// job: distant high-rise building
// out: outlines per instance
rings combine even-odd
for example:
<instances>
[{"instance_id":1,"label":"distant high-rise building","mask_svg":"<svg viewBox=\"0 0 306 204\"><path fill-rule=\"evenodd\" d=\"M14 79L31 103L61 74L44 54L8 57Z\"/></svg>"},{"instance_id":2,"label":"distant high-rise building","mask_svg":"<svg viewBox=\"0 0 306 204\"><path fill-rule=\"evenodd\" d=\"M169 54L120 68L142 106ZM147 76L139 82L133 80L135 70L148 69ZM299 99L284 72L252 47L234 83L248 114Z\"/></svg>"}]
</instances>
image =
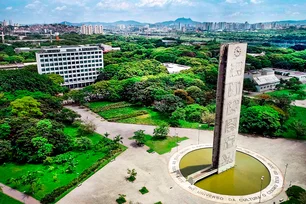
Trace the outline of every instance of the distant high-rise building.
<instances>
[{"instance_id":1,"label":"distant high-rise building","mask_svg":"<svg viewBox=\"0 0 306 204\"><path fill-rule=\"evenodd\" d=\"M12 26L13 26L13 21L11 20L9 20L9 25Z\"/></svg>"},{"instance_id":2,"label":"distant high-rise building","mask_svg":"<svg viewBox=\"0 0 306 204\"><path fill-rule=\"evenodd\" d=\"M252 27L250 25L246 20L244 29L248 30Z\"/></svg>"},{"instance_id":3,"label":"distant high-rise building","mask_svg":"<svg viewBox=\"0 0 306 204\"><path fill-rule=\"evenodd\" d=\"M2 22L3 26L7 26L8 25L6 20L3 20L3 24Z\"/></svg>"},{"instance_id":4,"label":"distant high-rise building","mask_svg":"<svg viewBox=\"0 0 306 204\"><path fill-rule=\"evenodd\" d=\"M101 25L95 25L94 28L93 33L96 34L103 34L103 26Z\"/></svg>"},{"instance_id":5,"label":"distant high-rise building","mask_svg":"<svg viewBox=\"0 0 306 204\"><path fill-rule=\"evenodd\" d=\"M101 25L94 25L96 26L88 25L82 25L80 30L81 34L89 35L96 34L103 34L103 26Z\"/></svg>"}]
</instances>

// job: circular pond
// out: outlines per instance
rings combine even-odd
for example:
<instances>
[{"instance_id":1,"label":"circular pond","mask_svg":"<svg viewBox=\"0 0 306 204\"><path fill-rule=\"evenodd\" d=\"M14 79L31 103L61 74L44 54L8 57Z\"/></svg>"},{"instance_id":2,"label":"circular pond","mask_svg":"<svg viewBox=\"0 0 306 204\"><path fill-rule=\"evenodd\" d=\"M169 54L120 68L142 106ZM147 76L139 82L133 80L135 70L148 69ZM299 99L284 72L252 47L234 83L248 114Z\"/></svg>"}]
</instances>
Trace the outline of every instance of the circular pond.
<instances>
[{"instance_id":1,"label":"circular pond","mask_svg":"<svg viewBox=\"0 0 306 204\"><path fill-rule=\"evenodd\" d=\"M253 194L260 191L261 189L265 189L269 184L271 180L270 174L268 170L265 165L255 158L247 154L237 151L236 154L236 163L235 167L220 174L216 174L199 181L194 184L197 187L210 192L223 195L239 196ZM179 163L180 173L186 178L190 175L211 165L212 152L212 148L202 148L190 152L183 156ZM264 176L263 182L261 184L261 177Z\"/></svg>"}]
</instances>

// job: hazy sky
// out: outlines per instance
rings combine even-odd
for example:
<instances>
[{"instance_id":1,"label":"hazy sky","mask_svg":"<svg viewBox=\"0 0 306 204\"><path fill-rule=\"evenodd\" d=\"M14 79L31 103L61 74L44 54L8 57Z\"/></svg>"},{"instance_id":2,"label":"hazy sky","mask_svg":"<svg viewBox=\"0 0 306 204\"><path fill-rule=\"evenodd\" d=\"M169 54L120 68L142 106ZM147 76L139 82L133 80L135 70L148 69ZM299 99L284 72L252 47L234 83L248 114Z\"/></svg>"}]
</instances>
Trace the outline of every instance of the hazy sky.
<instances>
[{"instance_id":1,"label":"hazy sky","mask_svg":"<svg viewBox=\"0 0 306 204\"><path fill-rule=\"evenodd\" d=\"M286 20L290 19L297 20L306 19L306 0L0 0L0 22L4 19L20 23L50 23L66 21L75 22L95 21L106 22L111 22L119 20L133 20L152 23L169 20L174 20L180 17L189 17L197 21L215 21L240 22L249 21L250 23L267 21Z\"/></svg>"}]
</instances>

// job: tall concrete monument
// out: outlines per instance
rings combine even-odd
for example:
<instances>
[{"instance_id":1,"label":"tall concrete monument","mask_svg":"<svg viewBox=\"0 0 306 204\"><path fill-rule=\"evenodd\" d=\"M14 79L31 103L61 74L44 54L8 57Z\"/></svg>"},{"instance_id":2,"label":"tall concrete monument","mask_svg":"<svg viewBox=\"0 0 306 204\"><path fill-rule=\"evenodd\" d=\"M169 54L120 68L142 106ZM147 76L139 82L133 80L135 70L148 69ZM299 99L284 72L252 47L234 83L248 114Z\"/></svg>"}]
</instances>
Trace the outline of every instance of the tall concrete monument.
<instances>
[{"instance_id":1,"label":"tall concrete monument","mask_svg":"<svg viewBox=\"0 0 306 204\"><path fill-rule=\"evenodd\" d=\"M247 47L247 43L232 43L222 45L220 51L220 60L218 81L217 90L217 100L216 115L213 146L212 168L217 170L219 174L235 166L236 144L236 139L238 132L242 95L245 66Z\"/></svg>"}]
</instances>

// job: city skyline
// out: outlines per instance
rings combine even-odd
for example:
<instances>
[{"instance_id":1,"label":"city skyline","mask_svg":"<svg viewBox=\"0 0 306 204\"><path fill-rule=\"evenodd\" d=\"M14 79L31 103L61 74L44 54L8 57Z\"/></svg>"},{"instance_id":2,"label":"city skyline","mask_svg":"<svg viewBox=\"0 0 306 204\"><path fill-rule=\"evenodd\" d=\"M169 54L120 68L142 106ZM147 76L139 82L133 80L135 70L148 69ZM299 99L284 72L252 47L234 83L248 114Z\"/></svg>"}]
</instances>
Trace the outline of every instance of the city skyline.
<instances>
[{"instance_id":1,"label":"city skyline","mask_svg":"<svg viewBox=\"0 0 306 204\"><path fill-rule=\"evenodd\" d=\"M0 2L1 9L0 16L1 20L6 19L23 24L46 23L58 23L63 21L76 22L96 21L105 22L112 22L122 20L133 20L141 22L152 23L177 19L175 18L186 17L201 22L241 22L248 21L249 23L266 22L286 20L306 20L306 2L299 0L268 0L208 0L204 1L196 0L134 0L130 1L120 0L80 0L76 1L66 0L53 0L49 1L43 0L27 0L23 1L17 0L10 0L12 1Z\"/></svg>"}]
</instances>

